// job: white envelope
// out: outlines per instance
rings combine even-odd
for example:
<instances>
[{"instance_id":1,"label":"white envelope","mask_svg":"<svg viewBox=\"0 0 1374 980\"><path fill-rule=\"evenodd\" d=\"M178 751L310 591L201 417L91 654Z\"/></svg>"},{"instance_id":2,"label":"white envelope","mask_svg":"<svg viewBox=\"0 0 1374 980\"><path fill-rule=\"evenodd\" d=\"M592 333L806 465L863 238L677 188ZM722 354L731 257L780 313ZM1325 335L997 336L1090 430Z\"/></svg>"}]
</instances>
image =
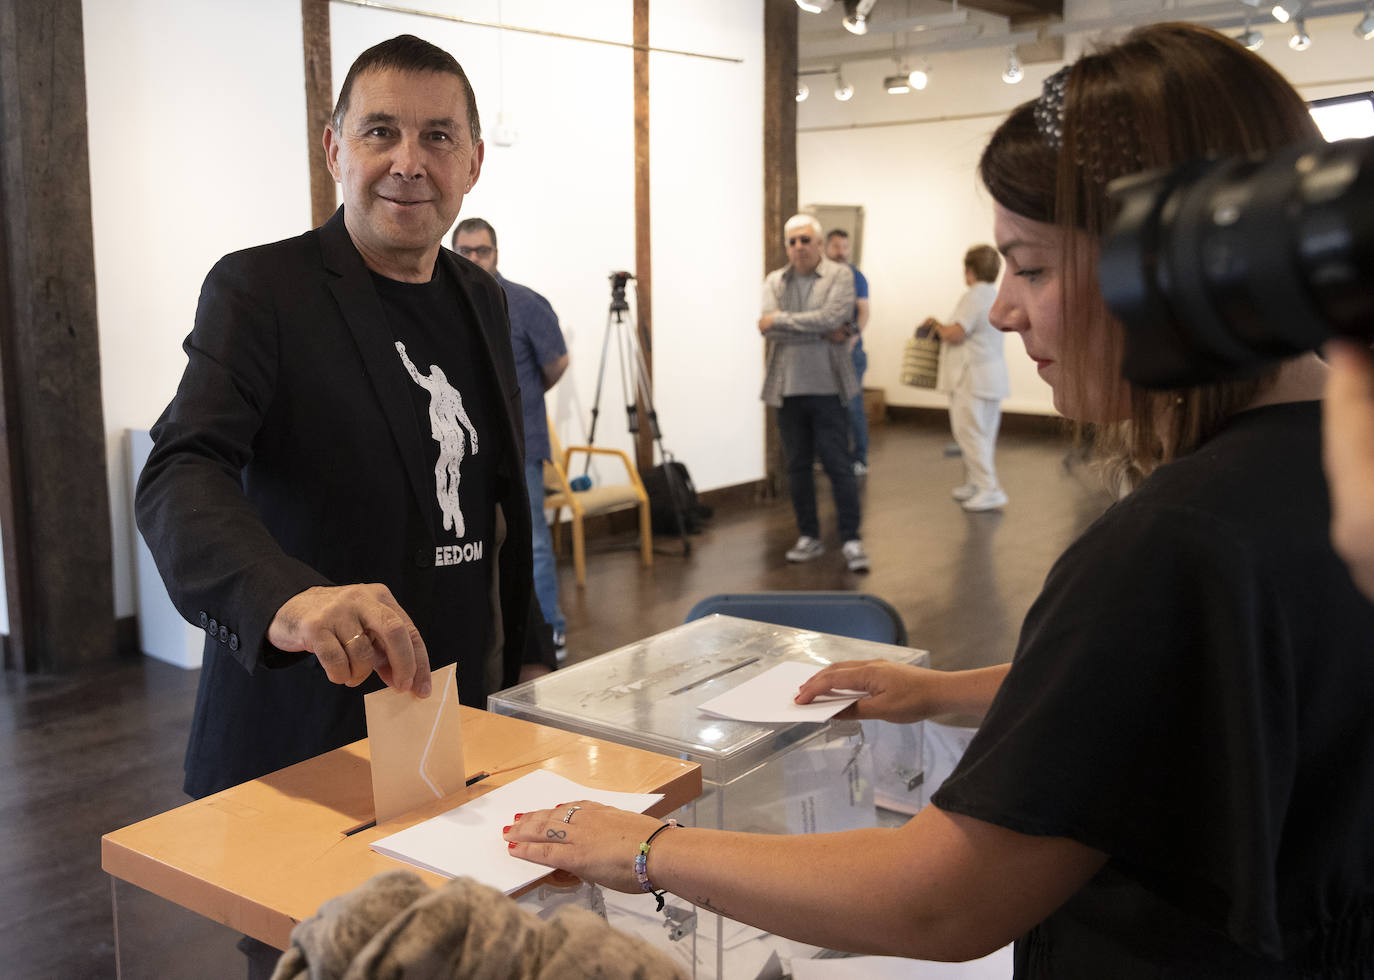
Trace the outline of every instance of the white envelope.
<instances>
[{"instance_id":1,"label":"white envelope","mask_svg":"<svg viewBox=\"0 0 1374 980\"><path fill-rule=\"evenodd\" d=\"M806 705L796 704L794 700L800 685L821 670L815 663L785 662L698 706L702 711L717 716L750 722L769 723L824 722L860 698L860 694L823 697Z\"/></svg>"}]
</instances>

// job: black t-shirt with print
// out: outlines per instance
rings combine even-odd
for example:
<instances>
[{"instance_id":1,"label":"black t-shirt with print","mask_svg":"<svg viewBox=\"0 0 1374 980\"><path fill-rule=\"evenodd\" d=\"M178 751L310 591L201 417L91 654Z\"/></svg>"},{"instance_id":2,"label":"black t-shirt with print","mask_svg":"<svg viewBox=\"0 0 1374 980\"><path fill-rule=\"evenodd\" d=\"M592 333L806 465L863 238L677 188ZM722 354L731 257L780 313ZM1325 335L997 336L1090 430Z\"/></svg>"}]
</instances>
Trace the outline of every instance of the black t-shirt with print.
<instances>
[{"instance_id":1,"label":"black t-shirt with print","mask_svg":"<svg viewBox=\"0 0 1374 980\"><path fill-rule=\"evenodd\" d=\"M435 544L435 613L426 642L433 666L454 662L474 664L482 660L490 640L491 612L489 594L494 557L494 485L502 442L494 423L492 381L484 367L487 357L476 325L466 316L459 291L437 268L434 278L425 283L405 283L372 274L397 351L396 355L410 379L416 422L427 453L428 490Z\"/></svg>"}]
</instances>

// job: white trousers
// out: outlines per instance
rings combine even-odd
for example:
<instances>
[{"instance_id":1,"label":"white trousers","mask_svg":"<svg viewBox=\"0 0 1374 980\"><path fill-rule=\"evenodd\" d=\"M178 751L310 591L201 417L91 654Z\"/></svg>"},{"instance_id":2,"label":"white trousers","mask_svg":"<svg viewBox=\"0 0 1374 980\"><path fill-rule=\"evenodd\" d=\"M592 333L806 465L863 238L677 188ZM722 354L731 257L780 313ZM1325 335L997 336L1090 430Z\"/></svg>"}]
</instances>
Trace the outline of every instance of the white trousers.
<instances>
[{"instance_id":1,"label":"white trousers","mask_svg":"<svg viewBox=\"0 0 1374 980\"><path fill-rule=\"evenodd\" d=\"M981 490L1000 489L994 465L994 450L1001 417L1000 400L977 398L961 386L951 392L950 411L952 434L961 451L966 473L966 482Z\"/></svg>"}]
</instances>

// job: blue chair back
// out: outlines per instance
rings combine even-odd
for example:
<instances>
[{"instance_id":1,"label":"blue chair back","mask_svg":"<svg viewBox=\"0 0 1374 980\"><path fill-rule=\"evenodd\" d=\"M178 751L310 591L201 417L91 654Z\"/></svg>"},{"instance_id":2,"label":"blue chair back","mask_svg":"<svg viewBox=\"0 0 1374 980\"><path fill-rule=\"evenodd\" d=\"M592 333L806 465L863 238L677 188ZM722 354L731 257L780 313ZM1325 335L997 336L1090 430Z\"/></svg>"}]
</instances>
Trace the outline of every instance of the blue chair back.
<instances>
[{"instance_id":1,"label":"blue chair back","mask_svg":"<svg viewBox=\"0 0 1374 980\"><path fill-rule=\"evenodd\" d=\"M888 644L907 645L907 632L901 616L891 604L874 595L844 591L773 591L752 593L716 594L700 601L688 612L685 623L716 613L762 622Z\"/></svg>"}]
</instances>

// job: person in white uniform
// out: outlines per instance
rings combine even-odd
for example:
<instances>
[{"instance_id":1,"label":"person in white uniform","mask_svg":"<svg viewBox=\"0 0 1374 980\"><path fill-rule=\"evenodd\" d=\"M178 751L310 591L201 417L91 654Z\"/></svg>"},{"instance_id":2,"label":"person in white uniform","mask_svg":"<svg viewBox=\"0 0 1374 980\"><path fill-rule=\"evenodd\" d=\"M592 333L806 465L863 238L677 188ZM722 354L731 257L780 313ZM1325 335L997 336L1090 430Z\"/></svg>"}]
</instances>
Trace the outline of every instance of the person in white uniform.
<instances>
[{"instance_id":1,"label":"person in white uniform","mask_svg":"<svg viewBox=\"0 0 1374 980\"><path fill-rule=\"evenodd\" d=\"M965 482L951 492L967 511L985 511L1003 508L1009 500L998 480L994 462L994 450L1000 422L1002 400L1010 394L1003 345L1003 335L991 326L988 315L998 292L995 284L1001 264L997 251L989 245L975 245L964 255L964 278L968 288L946 324L929 317L922 325L935 329L941 340L940 386L950 391L951 427L965 465Z\"/></svg>"}]
</instances>

